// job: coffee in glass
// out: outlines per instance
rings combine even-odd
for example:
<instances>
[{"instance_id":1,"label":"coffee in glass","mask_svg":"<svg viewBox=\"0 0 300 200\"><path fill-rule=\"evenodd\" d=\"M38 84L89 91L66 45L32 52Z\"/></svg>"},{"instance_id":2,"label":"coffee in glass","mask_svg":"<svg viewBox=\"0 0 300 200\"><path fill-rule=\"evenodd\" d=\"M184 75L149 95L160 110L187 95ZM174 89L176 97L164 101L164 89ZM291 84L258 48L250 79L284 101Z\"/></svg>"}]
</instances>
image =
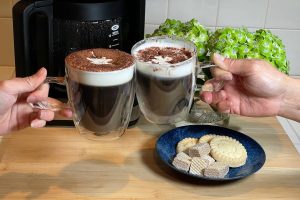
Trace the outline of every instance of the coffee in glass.
<instances>
[{"instance_id":1,"label":"coffee in glass","mask_svg":"<svg viewBox=\"0 0 300 200\"><path fill-rule=\"evenodd\" d=\"M66 75L64 79L64 83L67 89L69 104L73 111L73 121L79 133L90 139L114 139L120 137L125 131L129 122L134 100L135 90L135 62L133 56L122 51L111 49L90 49L82 50L69 54L65 59L65 67ZM48 77L47 80L58 80L59 77ZM41 107L40 104L34 107Z\"/></svg>"},{"instance_id":2,"label":"coffee in glass","mask_svg":"<svg viewBox=\"0 0 300 200\"><path fill-rule=\"evenodd\" d=\"M164 124L175 123L186 119L189 110L193 99L195 83L196 53L196 48L193 43L178 38L163 36L159 37L148 38L137 43L132 49L132 54L136 58L137 70L137 98L142 112L147 119L152 122L158 124Z\"/></svg>"},{"instance_id":3,"label":"coffee in glass","mask_svg":"<svg viewBox=\"0 0 300 200\"><path fill-rule=\"evenodd\" d=\"M109 49L89 49L72 53L66 57L65 61L68 86L67 87L69 100L75 112L74 118L75 124L79 128L81 133L86 135L89 137L94 137L94 135L100 135L104 136L108 134L116 134L116 138L120 133L118 132L124 132L128 124L133 103L134 91L134 60L131 55L121 51Z\"/></svg>"}]
</instances>

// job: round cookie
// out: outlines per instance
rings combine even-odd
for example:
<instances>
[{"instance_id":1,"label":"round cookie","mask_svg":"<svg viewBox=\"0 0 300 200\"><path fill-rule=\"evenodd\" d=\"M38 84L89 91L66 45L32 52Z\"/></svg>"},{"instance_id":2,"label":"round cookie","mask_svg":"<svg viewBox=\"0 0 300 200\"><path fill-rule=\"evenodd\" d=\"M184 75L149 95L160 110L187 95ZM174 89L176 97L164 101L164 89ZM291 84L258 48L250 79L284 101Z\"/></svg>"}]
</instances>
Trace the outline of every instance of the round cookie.
<instances>
[{"instance_id":1,"label":"round cookie","mask_svg":"<svg viewBox=\"0 0 300 200\"><path fill-rule=\"evenodd\" d=\"M210 143L211 149L211 155L216 161L223 162L223 163L228 165L231 167L239 167L245 164L246 162L247 156L247 152L245 148L241 143L234 139L230 137L226 136L218 136L214 138L213 138Z\"/></svg>"},{"instance_id":2,"label":"round cookie","mask_svg":"<svg viewBox=\"0 0 300 200\"><path fill-rule=\"evenodd\" d=\"M186 151L187 150L191 147L197 144L198 140L197 138L186 138L178 142L177 147L176 149L177 153Z\"/></svg>"},{"instance_id":3,"label":"round cookie","mask_svg":"<svg viewBox=\"0 0 300 200\"><path fill-rule=\"evenodd\" d=\"M199 143L209 143L213 138L217 136L216 134L205 134L207 135L203 135L202 138L201 136L198 142Z\"/></svg>"}]
</instances>

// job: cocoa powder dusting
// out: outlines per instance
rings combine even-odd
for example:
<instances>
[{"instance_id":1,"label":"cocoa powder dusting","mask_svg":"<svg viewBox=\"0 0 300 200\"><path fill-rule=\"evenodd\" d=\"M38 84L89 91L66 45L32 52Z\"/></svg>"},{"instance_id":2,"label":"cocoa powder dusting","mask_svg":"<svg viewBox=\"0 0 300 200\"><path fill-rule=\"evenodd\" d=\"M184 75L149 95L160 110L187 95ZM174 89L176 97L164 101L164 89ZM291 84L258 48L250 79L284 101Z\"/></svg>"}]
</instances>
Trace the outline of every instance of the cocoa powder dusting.
<instances>
[{"instance_id":1,"label":"cocoa powder dusting","mask_svg":"<svg viewBox=\"0 0 300 200\"><path fill-rule=\"evenodd\" d=\"M138 51L137 56L140 61L146 62L150 62L154 64L157 64L156 60L158 56L159 57L166 58L170 58L170 60L165 61L170 64L174 64L182 62L192 57L192 53L188 50L184 48L166 47L149 47Z\"/></svg>"},{"instance_id":2,"label":"cocoa powder dusting","mask_svg":"<svg viewBox=\"0 0 300 200\"><path fill-rule=\"evenodd\" d=\"M134 61L134 57L129 54L119 50L114 49L110 49L99 48L95 49L88 49L75 52L68 55L65 60L66 64L71 67L81 70L85 71L98 72L106 72L119 70L124 69L133 65ZM92 62L87 58L94 59L100 59L104 58L108 60L107 64L96 64Z\"/></svg>"}]
</instances>

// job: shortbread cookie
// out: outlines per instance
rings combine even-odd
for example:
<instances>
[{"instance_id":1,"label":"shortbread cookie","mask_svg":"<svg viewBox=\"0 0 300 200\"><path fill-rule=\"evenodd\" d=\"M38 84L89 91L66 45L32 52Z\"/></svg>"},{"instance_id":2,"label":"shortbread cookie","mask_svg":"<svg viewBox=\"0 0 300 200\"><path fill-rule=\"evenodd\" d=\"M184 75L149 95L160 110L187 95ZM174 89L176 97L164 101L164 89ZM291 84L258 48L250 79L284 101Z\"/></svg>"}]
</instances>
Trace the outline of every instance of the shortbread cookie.
<instances>
[{"instance_id":1,"label":"shortbread cookie","mask_svg":"<svg viewBox=\"0 0 300 200\"><path fill-rule=\"evenodd\" d=\"M207 162L208 166L214 163L215 161L213 157L212 159L212 157L208 155L205 155L200 157Z\"/></svg>"},{"instance_id":2,"label":"shortbread cookie","mask_svg":"<svg viewBox=\"0 0 300 200\"><path fill-rule=\"evenodd\" d=\"M186 159L182 156L176 156L173 161L172 163L174 167L175 166L177 169L184 170L182 171L188 172L191 164L191 160Z\"/></svg>"},{"instance_id":3,"label":"shortbread cookie","mask_svg":"<svg viewBox=\"0 0 300 200\"><path fill-rule=\"evenodd\" d=\"M187 150L191 147L195 145L196 143L197 145L198 139L196 138L186 138L178 142L177 147L176 149L177 153L186 151Z\"/></svg>"},{"instance_id":4,"label":"shortbread cookie","mask_svg":"<svg viewBox=\"0 0 300 200\"><path fill-rule=\"evenodd\" d=\"M214 138L213 138L210 143L211 148L211 152L210 152L213 158L217 161L223 162L223 163L228 165L231 167L238 167L244 165L246 162L247 156L247 152L245 148L241 143L234 139L230 137L226 136L218 136Z\"/></svg>"},{"instance_id":5,"label":"shortbread cookie","mask_svg":"<svg viewBox=\"0 0 300 200\"><path fill-rule=\"evenodd\" d=\"M206 155L208 155L209 154L211 149L209 144L207 143L201 143L197 144L189 148L189 156L192 157L200 157Z\"/></svg>"},{"instance_id":6,"label":"shortbread cookie","mask_svg":"<svg viewBox=\"0 0 300 200\"><path fill-rule=\"evenodd\" d=\"M209 143L213 138L217 136L216 134L205 134L207 135L203 135L202 138L201 136L198 142L199 143Z\"/></svg>"},{"instance_id":7,"label":"shortbread cookie","mask_svg":"<svg viewBox=\"0 0 300 200\"><path fill-rule=\"evenodd\" d=\"M216 162L204 169L204 176L215 178L224 178L229 171L229 166L221 162Z\"/></svg>"},{"instance_id":8,"label":"shortbread cookie","mask_svg":"<svg viewBox=\"0 0 300 200\"><path fill-rule=\"evenodd\" d=\"M203 169L204 169L209 166L208 165L207 161L206 161L203 159L199 157L193 157L191 161L191 165L189 171L189 173L196 175L198 175L202 176L203 174Z\"/></svg>"}]
</instances>

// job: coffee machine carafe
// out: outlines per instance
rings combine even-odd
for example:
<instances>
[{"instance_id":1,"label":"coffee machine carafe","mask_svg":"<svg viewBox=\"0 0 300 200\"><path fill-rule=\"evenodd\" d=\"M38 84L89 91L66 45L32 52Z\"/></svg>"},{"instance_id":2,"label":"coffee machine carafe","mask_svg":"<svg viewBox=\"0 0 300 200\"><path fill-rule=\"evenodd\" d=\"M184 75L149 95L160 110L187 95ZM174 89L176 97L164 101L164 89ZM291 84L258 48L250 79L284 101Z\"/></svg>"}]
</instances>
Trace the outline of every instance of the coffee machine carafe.
<instances>
[{"instance_id":1,"label":"coffee machine carafe","mask_svg":"<svg viewBox=\"0 0 300 200\"><path fill-rule=\"evenodd\" d=\"M49 76L64 76L64 58L70 53L78 50L90 48L110 48L119 49L130 53L131 47L138 41L144 38L145 4L145 0L20 0L13 8L13 21L14 35L16 75L22 77L30 75L36 72L42 66L46 67ZM50 89L49 96L59 99L63 101L67 99L66 91L65 87L57 85L51 85Z\"/></svg>"}]
</instances>

